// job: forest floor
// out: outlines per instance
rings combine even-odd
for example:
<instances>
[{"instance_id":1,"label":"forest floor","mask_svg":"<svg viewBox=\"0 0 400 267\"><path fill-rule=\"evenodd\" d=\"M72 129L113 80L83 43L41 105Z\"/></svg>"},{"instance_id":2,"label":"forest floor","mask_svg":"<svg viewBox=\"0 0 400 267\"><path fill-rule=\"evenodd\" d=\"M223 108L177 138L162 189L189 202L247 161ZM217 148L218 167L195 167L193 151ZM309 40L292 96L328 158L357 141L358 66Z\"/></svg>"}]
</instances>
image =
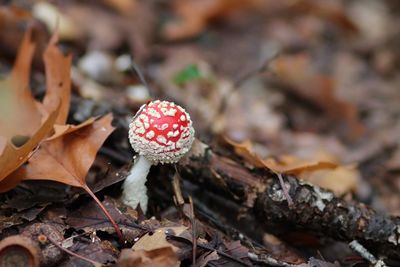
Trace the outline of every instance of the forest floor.
<instances>
[{"instance_id":1,"label":"forest floor","mask_svg":"<svg viewBox=\"0 0 400 267\"><path fill-rule=\"evenodd\" d=\"M400 3L394 0L302 0L284 1L262 0L162 0L41 1L15 0L0 7L0 266L148 266L161 267L184 266L321 266L400 266L400 26ZM149 205L145 215L140 207L132 209L121 202L122 187L136 156L128 141L129 123L142 105L156 99L172 101L184 107L192 119L196 138L190 153L175 164L160 164L151 168L147 181ZM121 235L105 215L99 201L117 224Z\"/></svg>"}]
</instances>

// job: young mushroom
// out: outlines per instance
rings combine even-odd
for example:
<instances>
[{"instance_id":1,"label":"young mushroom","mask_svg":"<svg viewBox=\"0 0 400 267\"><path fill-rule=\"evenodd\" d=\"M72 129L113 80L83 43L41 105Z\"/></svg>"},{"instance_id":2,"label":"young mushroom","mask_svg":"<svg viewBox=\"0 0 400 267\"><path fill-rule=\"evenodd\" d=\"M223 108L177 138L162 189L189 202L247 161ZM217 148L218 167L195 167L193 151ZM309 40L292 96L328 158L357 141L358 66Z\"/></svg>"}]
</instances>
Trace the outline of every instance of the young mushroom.
<instances>
[{"instance_id":1,"label":"young mushroom","mask_svg":"<svg viewBox=\"0 0 400 267\"><path fill-rule=\"evenodd\" d=\"M123 185L122 201L133 208L140 204L141 209L146 213L148 200L147 193L147 189L145 185L147 175L151 166L160 163L175 163L189 151L194 140L194 131L189 114L181 107L172 102L156 100L142 106L133 119L129 127L129 140L132 147L139 155Z\"/></svg>"}]
</instances>

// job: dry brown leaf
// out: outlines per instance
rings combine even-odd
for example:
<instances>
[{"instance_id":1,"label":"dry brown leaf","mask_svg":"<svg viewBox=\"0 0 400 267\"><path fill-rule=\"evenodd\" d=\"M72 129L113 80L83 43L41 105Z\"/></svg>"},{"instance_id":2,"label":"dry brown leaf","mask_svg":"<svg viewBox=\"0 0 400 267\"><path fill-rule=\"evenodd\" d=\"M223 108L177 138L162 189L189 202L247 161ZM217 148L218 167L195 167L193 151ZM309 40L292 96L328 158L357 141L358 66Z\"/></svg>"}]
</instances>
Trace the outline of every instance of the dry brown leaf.
<instances>
[{"instance_id":1,"label":"dry brown leaf","mask_svg":"<svg viewBox=\"0 0 400 267\"><path fill-rule=\"evenodd\" d=\"M137 250L141 250L150 251L156 249L162 248L169 247L175 252L179 249L171 243L167 241L166 236L166 231L173 234L178 236L184 232L188 228L184 226L177 226L175 227L165 227L159 228L156 230L151 234L147 234L142 237L136 242L132 248L132 249Z\"/></svg>"},{"instance_id":2,"label":"dry brown leaf","mask_svg":"<svg viewBox=\"0 0 400 267\"><path fill-rule=\"evenodd\" d=\"M265 166L274 171L280 173L293 174L298 175L304 172L311 172L319 170L330 169L335 169L338 165L332 162L315 159L308 159L304 160L294 156L286 155L278 158L279 159L270 158L263 160Z\"/></svg>"},{"instance_id":3,"label":"dry brown leaf","mask_svg":"<svg viewBox=\"0 0 400 267\"><path fill-rule=\"evenodd\" d=\"M224 17L233 13L234 12L249 8L253 8L261 1L257 0L175 0L173 3L173 9L179 18L180 22L171 22L164 27L162 34L165 39L170 40L177 40L192 37L202 32L213 19Z\"/></svg>"},{"instance_id":4,"label":"dry brown leaf","mask_svg":"<svg viewBox=\"0 0 400 267\"><path fill-rule=\"evenodd\" d=\"M109 222L104 220L104 215L96 203L92 202L88 202L80 206L78 210L69 212L66 216L65 223L76 229L84 230L86 232L90 232L103 231L112 234L114 229ZM129 242L134 242L135 239L143 235L143 229L132 227L132 226L138 217L137 211L125 205L121 202L106 195L101 203L106 207L110 214L118 223L124 234L124 238Z\"/></svg>"},{"instance_id":5,"label":"dry brown leaf","mask_svg":"<svg viewBox=\"0 0 400 267\"><path fill-rule=\"evenodd\" d=\"M139 267L175 267L179 266L179 262L175 253L170 247L163 247L165 248L160 248L148 251L142 250L133 251L128 249L124 249L121 253L120 258L116 266L119 267L128 267L132 266Z\"/></svg>"},{"instance_id":6,"label":"dry brown leaf","mask_svg":"<svg viewBox=\"0 0 400 267\"><path fill-rule=\"evenodd\" d=\"M44 59L46 75L46 84L47 90L43 102L44 107L49 111L54 110L57 103L57 99L61 99L61 107L56 123L59 124L65 124L66 122L70 105L71 85L71 81L70 74L72 57L71 55L65 56L63 54L57 46L58 39L58 35L56 32L52 37L44 54Z\"/></svg>"},{"instance_id":7,"label":"dry brown leaf","mask_svg":"<svg viewBox=\"0 0 400 267\"><path fill-rule=\"evenodd\" d=\"M52 129L57 116L58 116L58 109L50 114L46 120L39 129L25 144L20 147L15 147L12 143L8 142L5 143L5 146L0 157L0 166L2 166L0 169L0 192L6 191L10 189L10 185L6 186L6 181L4 180L9 180L8 185L10 180L7 176L19 167L25 162L26 162L34 149L46 136Z\"/></svg>"},{"instance_id":8,"label":"dry brown leaf","mask_svg":"<svg viewBox=\"0 0 400 267\"><path fill-rule=\"evenodd\" d=\"M123 237L121 232L114 220L99 200L87 185L85 179L88 171L95 159L97 153L104 141L114 129L111 125L112 115L110 114L98 120L90 119L78 126L65 125L69 111L71 87L70 75L71 57L63 55L57 46L58 37L57 33L53 35L44 55L46 74L47 93L42 104L34 100L28 87L31 61L34 50L34 45L31 40L32 30L29 30L26 34L11 75L12 87L6 87L0 93L6 93L18 101L19 106L15 105L10 110L6 109L0 113L4 122L4 118L8 119L11 123L4 123L4 135L0 130L0 151L3 155L0 159L6 167L0 171L0 192L8 191L21 181L26 180L51 180L82 188L95 200L112 224L122 244ZM19 151L9 143L7 139L22 132L14 130L22 128L28 137L33 136ZM44 139L53 127L55 122L60 124L54 128L58 131L50 138L44 141L36 150L32 152L39 142ZM57 109L42 126L39 131L35 132L40 126L42 114L46 114L55 108ZM29 163L21 166L29 158Z\"/></svg>"},{"instance_id":9,"label":"dry brown leaf","mask_svg":"<svg viewBox=\"0 0 400 267\"><path fill-rule=\"evenodd\" d=\"M249 163L253 165L254 167L261 168L266 167L265 162L256 155L253 151L252 144L250 140L247 140L243 142L239 143L232 140L228 137L227 136L223 136L224 141L226 142L234 148L235 153L243 158Z\"/></svg>"},{"instance_id":10,"label":"dry brown leaf","mask_svg":"<svg viewBox=\"0 0 400 267\"><path fill-rule=\"evenodd\" d=\"M356 109L353 105L338 98L335 93L336 87L336 83L332 76L325 74L319 73L315 70L310 57L306 54L299 54L297 55L291 55L281 56L272 62L271 66L277 77L286 84L289 85L288 88L298 95L310 101L333 118L337 120L343 120L350 126L350 136L354 138L358 137L364 132L364 128L359 120Z\"/></svg>"},{"instance_id":11,"label":"dry brown leaf","mask_svg":"<svg viewBox=\"0 0 400 267\"><path fill-rule=\"evenodd\" d=\"M7 180L19 181L24 180L49 180L56 181L73 186L85 188L83 189L88 190L85 179L87 173L95 158L97 152L105 140L114 129L111 125L112 115L110 114L80 129L61 136L58 138L44 141L29 160L29 164L23 166L8 177Z\"/></svg>"},{"instance_id":12,"label":"dry brown leaf","mask_svg":"<svg viewBox=\"0 0 400 267\"><path fill-rule=\"evenodd\" d=\"M334 161L328 161L323 158L333 158L335 157L324 155L317 155L315 159L301 159L295 156L289 155L282 156L277 159L273 158L261 159L252 151L252 145L250 141L246 141L242 143L237 143L224 136L225 141L234 148L235 153L254 166L267 168L277 173L281 173L297 175L304 180L321 187L332 191L339 196L352 191L355 191L359 180L359 172L355 166L340 166Z\"/></svg>"},{"instance_id":13,"label":"dry brown leaf","mask_svg":"<svg viewBox=\"0 0 400 267\"><path fill-rule=\"evenodd\" d=\"M216 260L218 260L220 257L217 252L218 251L216 251L210 252L206 252L201 255L198 259L196 263L196 267L204 267L208 265L208 262Z\"/></svg>"},{"instance_id":14,"label":"dry brown leaf","mask_svg":"<svg viewBox=\"0 0 400 267\"><path fill-rule=\"evenodd\" d=\"M234 241L224 240L223 244L217 249L223 252L240 261L242 262L240 263L224 257L220 257L219 259L212 261L213 265L222 267L223 266L230 266L234 267L245 266L253 266L250 261L248 257L249 249L242 245L240 241L238 240Z\"/></svg>"},{"instance_id":15,"label":"dry brown leaf","mask_svg":"<svg viewBox=\"0 0 400 267\"><path fill-rule=\"evenodd\" d=\"M111 125L111 115L95 122L93 118L77 126L64 125L68 115L70 98L70 74L71 56L65 57L58 48L56 44L58 40L57 33L52 38L44 55L46 74L47 92L44 99L44 108L49 112L57 107L60 97L62 102L60 107L46 121L28 142L15 153L15 148L9 143L2 152L6 155L0 159L8 162L11 167L2 169L1 181L19 166L27 160L30 153L36 146L51 130L55 121L62 125L55 126L56 133L39 147L30 160L29 164L16 171L0 184L1 191L5 191L22 179L43 179L56 180L70 185L82 187L86 186L84 179L89 168L92 164L98 149L113 129ZM19 127L24 126L25 131L17 134L30 134L35 132L35 128L40 126L40 112L41 104L34 100L28 87L31 61L35 47L31 40L32 33L30 29L25 36L21 48L11 75L12 79L19 82L12 88L7 87L11 94L16 95L16 100L25 102L18 105L18 111L12 110L20 116L12 119L17 121ZM14 158L10 159L10 153Z\"/></svg>"},{"instance_id":16,"label":"dry brown leaf","mask_svg":"<svg viewBox=\"0 0 400 267\"><path fill-rule=\"evenodd\" d=\"M338 196L341 196L347 193L356 191L359 180L359 172L354 164L349 166L339 166L333 169L322 169L316 170L309 172L307 171L300 174L299 177L313 184L332 191Z\"/></svg>"},{"instance_id":17,"label":"dry brown leaf","mask_svg":"<svg viewBox=\"0 0 400 267\"><path fill-rule=\"evenodd\" d=\"M14 66L10 75L4 80L0 81L0 135L6 138L10 138L16 135L31 136L38 130L41 124L42 117L45 113L41 106L41 104L34 99L29 88L29 83L31 63L35 48L35 45L32 41L32 31L31 29L27 31L24 37L17 56ZM54 110L59 102L56 101Z\"/></svg>"},{"instance_id":18,"label":"dry brown leaf","mask_svg":"<svg viewBox=\"0 0 400 267\"><path fill-rule=\"evenodd\" d=\"M0 171L0 191L4 191L7 189L3 185L4 179L27 160L36 146L49 134L52 129L59 112L59 99L54 98L53 110L48 110L49 114L48 116L41 103L37 102L33 97L29 88L30 67L33 55L35 49L35 45L32 41L32 29L29 29L26 33L21 44L18 55L11 74L5 80L0 82L0 98L2 102L0 110L0 164L2 167ZM26 136L26 141L20 146L12 142L12 138L17 136Z\"/></svg>"},{"instance_id":19,"label":"dry brown leaf","mask_svg":"<svg viewBox=\"0 0 400 267\"><path fill-rule=\"evenodd\" d=\"M78 130L91 124L95 122L96 118L92 117L83 122L78 125L65 124L63 125L55 124L54 127L54 133L49 137L45 140L52 140L57 138L63 135L65 135L77 130Z\"/></svg>"},{"instance_id":20,"label":"dry brown leaf","mask_svg":"<svg viewBox=\"0 0 400 267\"><path fill-rule=\"evenodd\" d=\"M287 155L279 157L279 160L273 159L275 158L262 159L256 154L253 151L251 142L248 140L241 143L238 143L224 136L224 141L225 141L234 148L235 153L245 159L249 163L255 167L262 168L267 168L275 172L279 173L294 174L298 174L305 171L310 171L322 169L329 169L336 168L338 165L335 163L329 161L313 159L309 160L302 160L296 157Z\"/></svg>"}]
</instances>

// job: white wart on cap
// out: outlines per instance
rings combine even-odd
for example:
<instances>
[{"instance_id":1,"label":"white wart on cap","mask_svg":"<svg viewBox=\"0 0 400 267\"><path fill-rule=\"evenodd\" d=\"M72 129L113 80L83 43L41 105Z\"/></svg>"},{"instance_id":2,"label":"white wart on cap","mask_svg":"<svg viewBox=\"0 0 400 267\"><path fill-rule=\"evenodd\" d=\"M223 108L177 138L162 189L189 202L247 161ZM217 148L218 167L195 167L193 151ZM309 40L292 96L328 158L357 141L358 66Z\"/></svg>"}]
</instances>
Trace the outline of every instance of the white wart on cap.
<instances>
[{"instance_id":1,"label":"white wart on cap","mask_svg":"<svg viewBox=\"0 0 400 267\"><path fill-rule=\"evenodd\" d=\"M194 140L194 131L189 114L180 106L168 101L161 101L157 100L147 104L142 107L134 118L130 125L129 136L129 140L134 150L153 164L164 163L175 163L189 151Z\"/></svg>"}]
</instances>

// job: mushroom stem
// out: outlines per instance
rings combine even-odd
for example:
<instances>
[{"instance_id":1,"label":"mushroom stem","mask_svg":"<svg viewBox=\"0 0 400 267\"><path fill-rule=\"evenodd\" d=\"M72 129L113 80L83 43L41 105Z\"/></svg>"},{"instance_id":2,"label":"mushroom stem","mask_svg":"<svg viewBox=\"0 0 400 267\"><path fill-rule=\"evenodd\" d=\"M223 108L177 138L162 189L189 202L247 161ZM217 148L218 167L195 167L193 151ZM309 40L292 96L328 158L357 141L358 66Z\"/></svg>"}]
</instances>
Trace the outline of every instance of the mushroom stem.
<instances>
[{"instance_id":1,"label":"mushroom stem","mask_svg":"<svg viewBox=\"0 0 400 267\"><path fill-rule=\"evenodd\" d=\"M127 205L135 209L139 203L143 212L146 213L148 200L147 194L146 179L152 164L143 156L139 156L133 167L131 169L123 185L122 201Z\"/></svg>"}]
</instances>

